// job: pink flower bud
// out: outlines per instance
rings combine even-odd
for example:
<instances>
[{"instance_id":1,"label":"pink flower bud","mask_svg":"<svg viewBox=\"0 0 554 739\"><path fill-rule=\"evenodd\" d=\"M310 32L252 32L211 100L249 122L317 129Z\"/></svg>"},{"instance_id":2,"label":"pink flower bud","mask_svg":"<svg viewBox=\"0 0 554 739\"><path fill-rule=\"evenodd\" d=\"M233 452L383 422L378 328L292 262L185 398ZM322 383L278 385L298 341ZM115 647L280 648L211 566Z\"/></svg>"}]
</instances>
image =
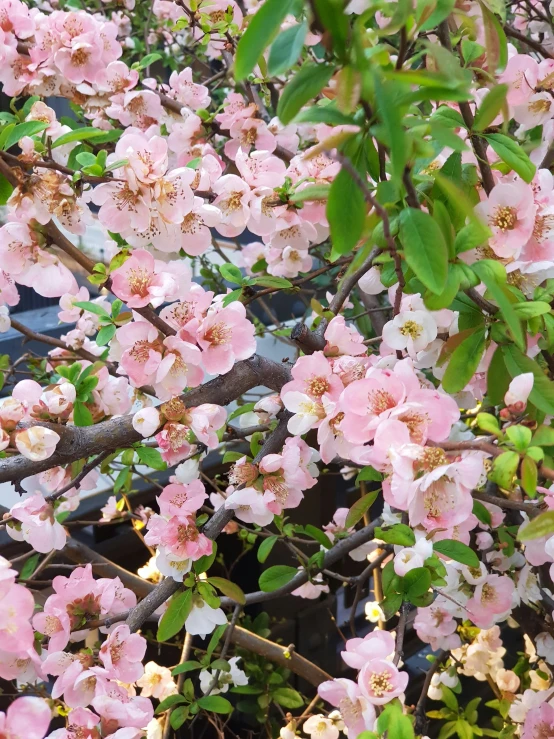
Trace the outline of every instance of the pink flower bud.
<instances>
[{"instance_id":1,"label":"pink flower bud","mask_svg":"<svg viewBox=\"0 0 554 739\"><path fill-rule=\"evenodd\" d=\"M146 407L134 414L132 424L134 429L145 438L152 436L157 430L161 424L159 411L153 407Z\"/></svg>"}]
</instances>

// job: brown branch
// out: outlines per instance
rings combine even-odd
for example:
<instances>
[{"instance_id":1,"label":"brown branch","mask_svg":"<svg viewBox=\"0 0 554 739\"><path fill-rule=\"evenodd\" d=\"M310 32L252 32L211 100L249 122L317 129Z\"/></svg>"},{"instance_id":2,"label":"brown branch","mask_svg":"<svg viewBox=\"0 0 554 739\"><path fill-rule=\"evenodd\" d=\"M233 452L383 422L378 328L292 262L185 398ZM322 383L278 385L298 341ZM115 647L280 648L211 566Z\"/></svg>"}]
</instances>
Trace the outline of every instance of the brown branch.
<instances>
[{"instance_id":1,"label":"brown branch","mask_svg":"<svg viewBox=\"0 0 554 739\"><path fill-rule=\"evenodd\" d=\"M90 427L63 427L60 434L61 438L54 453L50 458L36 462L30 460L20 455L0 460L0 482L13 482L49 469L111 450L127 447L143 438L133 429L132 422L133 415L131 414L108 420ZM255 355L249 359L239 362L227 373L181 396L187 407L194 407L203 403L210 403L225 406L259 384L278 392L284 384L290 380L290 370L284 365Z\"/></svg>"},{"instance_id":2,"label":"brown branch","mask_svg":"<svg viewBox=\"0 0 554 739\"><path fill-rule=\"evenodd\" d=\"M410 603L403 602L400 609L400 614L396 632L396 639L395 652L393 660L394 664L398 665L403 656L404 648L404 641L407 624L407 619L410 608Z\"/></svg>"},{"instance_id":3,"label":"brown branch","mask_svg":"<svg viewBox=\"0 0 554 739\"><path fill-rule=\"evenodd\" d=\"M448 651L441 650L436 656L434 661L427 670L422 690L414 711L415 723L414 728L416 734L425 734L427 729L428 723L425 712L428 691L434 674L439 670L442 662L444 662L448 655Z\"/></svg>"},{"instance_id":4,"label":"brown branch","mask_svg":"<svg viewBox=\"0 0 554 739\"><path fill-rule=\"evenodd\" d=\"M508 37L514 38L540 54L545 58L550 59L554 58L554 56L540 43L526 36L509 25L504 25L504 31Z\"/></svg>"}]
</instances>

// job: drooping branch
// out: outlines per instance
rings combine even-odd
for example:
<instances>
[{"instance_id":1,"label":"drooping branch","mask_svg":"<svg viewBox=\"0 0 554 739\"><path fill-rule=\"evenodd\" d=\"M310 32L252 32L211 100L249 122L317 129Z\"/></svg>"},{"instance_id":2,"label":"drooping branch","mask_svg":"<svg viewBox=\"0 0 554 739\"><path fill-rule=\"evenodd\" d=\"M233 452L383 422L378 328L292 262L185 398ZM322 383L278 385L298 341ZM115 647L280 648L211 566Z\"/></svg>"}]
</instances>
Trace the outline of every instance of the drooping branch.
<instances>
[{"instance_id":1,"label":"drooping branch","mask_svg":"<svg viewBox=\"0 0 554 739\"><path fill-rule=\"evenodd\" d=\"M20 480L59 465L64 465L74 461L107 451L126 447L142 438L132 427L132 415L130 414L87 427L66 426L61 432L61 439L53 456L41 461L33 461L21 456L11 457L0 462L0 482ZM188 407L194 407L204 403L210 403L225 406L252 388L261 385L278 392L283 385L290 380L290 372L287 366L259 356L255 355L249 359L239 362L227 374L218 377L199 387L195 388L180 397Z\"/></svg>"}]
</instances>

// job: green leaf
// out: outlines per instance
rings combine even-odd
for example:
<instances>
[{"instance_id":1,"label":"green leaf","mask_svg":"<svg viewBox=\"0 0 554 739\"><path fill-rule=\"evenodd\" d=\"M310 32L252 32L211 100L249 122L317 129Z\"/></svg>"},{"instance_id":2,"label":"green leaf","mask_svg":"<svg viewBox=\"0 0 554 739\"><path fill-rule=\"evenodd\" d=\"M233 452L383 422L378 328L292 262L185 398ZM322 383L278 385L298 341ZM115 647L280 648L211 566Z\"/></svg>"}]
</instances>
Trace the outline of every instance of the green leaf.
<instances>
[{"instance_id":1,"label":"green leaf","mask_svg":"<svg viewBox=\"0 0 554 739\"><path fill-rule=\"evenodd\" d=\"M235 59L234 72L235 81L239 82L246 78L253 70L261 56L275 34L277 34L284 19L291 11L294 0L267 0L258 10L251 19L245 31L238 42Z\"/></svg>"},{"instance_id":2,"label":"green leaf","mask_svg":"<svg viewBox=\"0 0 554 739\"><path fill-rule=\"evenodd\" d=\"M480 362L485 349L485 333L484 329L478 328L463 340L454 350L452 354L443 378L443 388L448 393L457 393L464 389L473 376Z\"/></svg>"},{"instance_id":3,"label":"green leaf","mask_svg":"<svg viewBox=\"0 0 554 739\"><path fill-rule=\"evenodd\" d=\"M80 301L72 303L74 306L80 308L96 315L104 317L109 318L108 312L101 306L89 301Z\"/></svg>"},{"instance_id":4,"label":"green leaf","mask_svg":"<svg viewBox=\"0 0 554 739\"><path fill-rule=\"evenodd\" d=\"M452 690L443 684L441 685L442 691L442 699L446 706L451 710L458 713L458 701L455 695Z\"/></svg>"},{"instance_id":5,"label":"green leaf","mask_svg":"<svg viewBox=\"0 0 554 739\"><path fill-rule=\"evenodd\" d=\"M189 590L178 592L170 599L168 607L163 615L159 624L156 638L160 642L167 641L181 631L192 609L193 603L193 590Z\"/></svg>"},{"instance_id":6,"label":"green leaf","mask_svg":"<svg viewBox=\"0 0 554 739\"><path fill-rule=\"evenodd\" d=\"M224 297L222 302L222 306L225 307L231 303L239 300L242 295L242 288L239 288L229 293Z\"/></svg>"},{"instance_id":7,"label":"green leaf","mask_svg":"<svg viewBox=\"0 0 554 739\"><path fill-rule=\"evenodd\" d=\"M512 295L507 288L506 284L506 274L504 268L497 262L490 260L482 260L472 265L472 269L486 286L492 297L499 307L501 313L509 328L515 343L520 349L524 350L526 346L525 334L521 322L514 309L514 305L512 301Z\"/></svg>"},{"instance_id":8,"label":"green leaf","mask_svg":"<svg viewBox=\"0 0 554 739\"><path fill-rule=\"evenodd\" d=\"M297 115L294 120L294 124L305 123L326 123L330 125L356 125L355 119L342 113L334 105L328 104L326 105L319 105L306 108Z\"/></svg>"},{"instance_id":9,"label":"green leaf","mask_svg":"<svg viewBox=\"0 0 554 739\"><path fill-rule=\"evenodd\" d=\"M203 556L194 562L193 563L193 569L196 574L200 574L204 572L209 570L215 560L217 553L217 543L213 542L212 546L212 550L211 554Z\"/></svg>"},{"instance_id":10,"label":"green leaf","mask_svg":"<svg viewBox=\"0 0 554 739\"><path fill-rule=\"evenodd\" d=\"M450 15L455 5L455 0L437 0L437 2L434 10L424 23L420 27L419 31L426 31L436 27Z\"/></svg>"},{"instance_id":11,"label":"green leaf","mask_svg":"<svg viewBox=\"0 0 554 739\"><path fill-rule=\"evenodd\" d=\"M514 445L517 451L522 452L526 451L531 443L532 437L532 433L530 429L521 425L514 425L506 428L506 435L508 438Z\"/></svg>"},{"instance_id":12,"label":"green leaf","mask_svg":"<svg viewBox=\"0 0 554 739\"><path fill-rule=\"evenodd\" d=\"M43 131L48 127L48 123L40 121L28 121L17 125L10 130L4 143L2 148L5 151L9 149L20 141L20 139L26 136L33 136Z\"/></svg>"},{"instance_id":13,"label":"green leaf","mask_svg":"<svg viewBox=\"0 0 554 739\"><path fill-rule=\"evenodd\" d=\"M241 285L243 280L243 276L239 268L232 264L226 263L219 266L219 270L223 278L229 282L235 284Z\"/></svg>"},{"instance_id":14,"label":"green leaf","mask_svg":"<svg viewBox=\"0 0 554 739\"><path fill-rule=\"evenodd\" d=\"M308 29L308 25L306 19L302 23L293 25L279 34L271 47L268 60L268 76L275 76L290 71L299 58L303 48L304 42Z\"/></svg>"},{"instance_id":15,"label":"green leaf","mask_svg":"<svg viewBox=\"0 0 554 739\"><path fill-rule=\"evenodd\" d=\"M414 545L416 541L415 535L413 531L409 526L400 523L394 525L390 528L384 529L378 526L375 530L375 538L383 541L387 543L392 544L409 547Z\"/></svg>"},{"instance_id":16,"label":"green leaf","mask_svg":"<svg viewBox=\"0 0 554 739\"><path fill-rule=\"evenodd\" d=\"M292 193L289 199L291 202L298 203L302 203L308 201L313 201L328 200L330 189L330 185L323 184L321 185L309 185L301 190Z\"/></svg>"},{"instance_id":17,"label":"green leaf","mask_svg":"<svg viewBox=\"0 0 554 739\"><path fill-rule=\"evenodd\" d=\"M259 277L251 278L248 284L253 285L251 284L259 285L270 288L278 288L283 289L293 287L292 283L288 279L280 277L270 276L261 276Z\"/></svg>"},{"instance_id":18,"label":"green leaf","mask_svg":"<svg viewBox=\"0 0 554 739\"><path fill-rule=\"evenodd\" d=\"M497 346L491 359L487 373L487 397L492 405L498 405L502 403L504 396L508 389L510 381L510 376L506 367L501 347Z\"/></svg>"},{"instance_id":19,"label":"green leaf","mask_svg":"<svg viewBox=\"0 0 554 739\"><path fill-rule=\"evenodd\" d=\"M479 0L482 12L487 58L487 67L493 73L502 71L506 67L508 56L508 48L506 36L502 26L494 14L487 6L491 4L490 1L486 3Z\"/></svg>"},{"instance_id":20,"label":"green leaf","mask_svg":"<svg viewBox=\"0 0 554 739\"><path fill-rule=\"evenodd\" d=\"M554 511L550 510L542 513L527 523L520 531L517 538L521 541L525 541L532 540L549 536L554 533Z\"/></svg>"},{"instance_id":21,"label":"green leaf","mask_svg":"<svg viewBox=\"0 0 554 739\"><path fill-rule=\"evenodd\" d=\"M8 181L5 176L0 174L0 205L6 205L7 202L12 193L14 188Z\"/></svg>"},{"instance_id":22,"label":"green leaf","mask_svg":"<svg viewBox=\"0 0 554 739\"><path fill-rule=\"evenodd\" d=\"M530 183L536 172L536 167L530 160L519 143L505 135L496 133L494 134L485 134L484 137L498 156L515 172L526 182Z\"/></svg>"},{"instance_id":23,"label":"green leaf","mask_svg":"<svg viewBox=\"0 0 554 739\"><path fill-rule=\"evenodd\" d=\"M202 697L197 700L198 705L203 709L211 712L223 714L227 714L232 712L233 708L232 704L228 700L221 696L217 695L208 695Z\"/></svg>"},{"instance_id":24,"label":"green leaf","mask_svg":"<svg viewBox=\"0 0 554 739\"><path fill-rule=\"evenodd\" d=\"M506 104L506 98L508 90L508 86L504 84L498 84L489 91L478 108L475 116L472 128L476 131L481 131L487 128L497 116Z\"/></svg>"},{"instance_id":25,"label":"green leaf","mask_svg":"<svg viewBox=\"0 0 554 739\"><path fill-rule=\"evenodd\" d=\"M284 565L278 565L269 568L262 573L259 579L259 585L261 590L265 592L272 592L284 586L288 583L298 574L298 570L296 568Z\"/></svg>"},{"instance_id":26,"label":"green leaf","mask_svg":"<svg viewBox=\"0 0 554 739\"><path fill-rule=\"evenodd\" d=\"M74 404L73 413L73 419L74 425L79 427L92 426L93 424L93 419L92 415L90 411L81 400L76 400Z\"/></svg>"},{"instance_id":27,"label":"green leaf","mask_svg":"<svg viewBox=\"0 0 554 739\"><path fill-rule=\"evenodd\" d=\"M40 555L37 553L35 553L25 562L23 566L19 575L19 580L26 580L31 577L37 566L39 561Z\"/></svg>"},{"instance_id":28,"label":"green leaf","mask_svg":"<svg viewBox=\"0 0 554 739\"><path fill-rule=\"evenodd\" d=\"M300 708L304 705L304 701L299 693L295 690L291 688L277 688L272 692L271 696L274 702L278 703L280 705L290 709Z\"/></svg>"},{"instance_id":29,"label":"green leaf","mask_svg":"<svg viewBox=\"0 0 554 739\"><path fill-rule=\"evenodd\" d=\"M322 530L311 524L307 524L304 528L305 533L312 538L318 542L323 548L328 549L332 548L332 543L328 536Z\"/></svg>"},{"instance_id":30,"label":"green leaf","mask_svg":"<svg viewBox=\"0 0 554 739\"><path fill-rule=\"evenodd\" d=\"M160 703L157 707L155 713L159 714L164 712L170 708L176 705L182 704L187 702L185 697L181 695L170 695L162 701Z\"/></svg>"},{"instance_id":31,"label":"green leaf","mask_svg":"<svg viewBox=\"0 0 554 739\"><path fill-rule=\"evenodd\" d=\"M96 342L98 346L103 346L109 343L114 336L116 332L116 327L113 323L100 328L96 337Z\"/></svg>"},{"instance_id":32,"label":"green leaf","mask_svg":"<svg viewBox=\"0 0 554 739\"><path fill-rule=\"evenodd\" d=\"M529 397L530 402L538 409L549 415L554 415L554 384L544 373L535 360L522 353L515 345L502 345L502 351L507 369L513 379L521 374L531 372L534 376L533 388Z\"/></svg>"},{"instance_id":33,"label":"green leaf","mask_svg":"<svg viewBox=\"0 0 554 739\"><path fill-rule=\"evenodd\" d=\"M525 302L513 304L513 308L517 316L524 320L527 320L544 314L550 313L551 307L548 303L541 301L527 301Z\"/></svg>"},{"instance_id":34,"label":"green leaf","mask_svg":"<svg viewBox=\"0 0 554 739\"><path fill-rule=\"evenodd\" d=\"M383 474L374 469L372 466L366 466L359 472L356 478L355 483L357 487L361 481L374 481L381 482L383 479Z\"/></svg>"},{"instance_id":35,"label":"green leaf","mask_svg":"<svg viewBox=\"0 0 554 739\"><path fill-rule=\"evenodd\" d=\"M334 254L341 255L349 254L354 248L362 236L367 210L365 200L362 192L348 171L343 167L331 184L326 211L327 218L329 223Z\"/></svg>"},{"instance_id":36,"label":"green leaf","mask_svg":"<svg viewBox=\"0 0 554 739\"><path fill-rule=\"evenodd\" d=\"M468 546L459 541L448 539L444 539L439 541L433 542L433 550L447 557L470 567L479 568L479 559L476 553Z\"/></svg>"},{"instance_id":37,"label":"green leaf","mask_svg":"<svg viewBox=\"0 0 554 739\"><path fill-rule=\"evenodd\" d=\"M140 60L135 68L139 70L144 69L162 58L162 54L156 52L154 53L148 54Z\"/></svg>"},{"instance_id":38,"label":"green leaf","mask_svg":"<svg viewBox=\"0 0 554 739\"><path fill-rule=\"evenodd\" d=\"M255 405L254 401L249 403L246 403L238 407L228 415L228 422L246 413L253 411Z\"/></svg>"},{"instance_id":39,"label":"green leaf","mask_svg":"<svg viewBox=\"0 0 554 739\"><path fill-rule=\"evenodd\" d=\"M521 484L526 494L531 498L535 498L537 493L538 473L537 463L529 456L525 456L521 464Z\"/></svg>"},{"instance_id":40,"label":"green leaf","mask_svg":"<svg viewBox=\"0 0 554 739\"><path fill-rule=\"evenodd\" d=\"M466 251L471 250L485 243L489 235L488 229L480 223L472 222L462 228L456 235L454 242L454 250L457 255Z\"/></svg>"},{"instance_id":41,"label":"green leaf","mask_svg":"<svg viewBox=\"0 0 554 739\"><path fill-rule=\"evenodd\" d=\"M52 143L52 149L56 148L65 144L77 141L83 141L105 136L107 132L93 127L81 127L83 128L78 128L63 134Z\"/></svg>"},{"instance_id":42,"label":"green leaf","mask_svg":"<svg viewBox=\"0 0 554 739\"><path fill-rule=\"evenodd\" d=\"M428 569L424 567L419 567L411 570L403 577L402 585L407 598L409 599L420 596L427 592L431 585L431 575Z\"/></svg>"},{"instance_id":43,"label":"green leaf","mask_svg":"<svg viewBox=\"0 0 554 739\"><path fill-rule=\"evenodd\" d=\"M363 517L377 498L380 490L376 490L365 495L353 504L349 510L345 520L345 528L350 528L355 526Z\"/></svg>"},{"instance_id":44,"label":"green leaf","mask_svg":"<svg viewBox=\"0 0 554 739\"><path fill-rule=\"evenodd\" d=\"M188 661L181 663L174 668L171 673L174 676L194 670L198 669L202 669L203 665L197 661Z\"/></svg>"},{"instance_id":45,"label":"green leaf","mask_svg":"<svg viewBox=\"0 0 554 739\"><path fill-rule=\"evenodd\" d=\"M304 105L314 99L328 83L334 71L334 66L327 64L318 64L307 61L287 84L281 94L277 109L277 114L281 122L286 125L292 121ZM261 8L266 8L267 2ZM282 4L286 6L286 1Z\"/></svg>"},{"instance_id":46,"label":"green leaf","mask_svg":"<svg viewBox=\"0 0 554 739\"><path fill-rule=\"evenodd\" d=\"M394 181L401 182L403 174L408 158L408 152L406 134L402 125L402 118L398 103L398 91L392 82L383 80L378 73L374 78L374 87L377 106L383 125L384 133L387 138L391 154L392 172Z\"/></svg>"},{"instance_id":47,"label":"green leaf","mask_svg":"<svg viewBox=\"0 0 554 739\"><path fill-rule=\"evenodd\" d=\"M445 288L448 274L448 256L447 247L441 229L429 214L413 208L407 208L400 212L400 240L403 246L406 261L420 281L432 292L438 295L442 293Z\"/></svg>"},{"instance_id":48,"label":"green leaf","mask_svg":"<svg viewBox=\"0 0 554 739\"><path fill-rule=\"evenodd\" d=\"M191 708L188 706L179 706L171 712L170 717L170 724L172 728L176 730L180 728L190 715Z\"/></svg>"},{"instance_id":49,"label":"green leaf","mask_svg":"<svg viewBox=\"0 0 554 739\"><path fill-rule=\"evenodd\" d=\"M153 448L140 446L135 449L141 463L155 470L159 470L161 471L167 469L167 464L162 458L159 450Z\"/></svg>"},{"instance_id":50,"label":"green leaf","mask_svg":"<svg viewBox=\"0 0 554 739\"><path fill-rule=\"evenodd\" d=\"M264 563L267 559L279 537L276 535L267 538L263 540L259 547L257 551L257 558L259 562Z\"/></svg>"},{"instance_id":51,"label":"green leaf","mask_svg":"<svg viewBox=\"0 0 554 739\"><path fill-rule=\"evenodd\" d=\"M234 601L239 604L244 605L246 601L244 592L242 590L238 585L224 578L218 577L209 577L208 582Z\"/></svg>"},{"instance_id":52,"label":"green leaf","mask_svg":"<svg viewBox=\"0 0 554 739\"><path fill-rule=\"evenodd\" d=\"M518 469L520 457L518 453L514 451L506 451L494 459L492 469L489 475L489 479L497 484L501 487L507 489L511 489L514 477Z\"/></svg>"}]
</instances>

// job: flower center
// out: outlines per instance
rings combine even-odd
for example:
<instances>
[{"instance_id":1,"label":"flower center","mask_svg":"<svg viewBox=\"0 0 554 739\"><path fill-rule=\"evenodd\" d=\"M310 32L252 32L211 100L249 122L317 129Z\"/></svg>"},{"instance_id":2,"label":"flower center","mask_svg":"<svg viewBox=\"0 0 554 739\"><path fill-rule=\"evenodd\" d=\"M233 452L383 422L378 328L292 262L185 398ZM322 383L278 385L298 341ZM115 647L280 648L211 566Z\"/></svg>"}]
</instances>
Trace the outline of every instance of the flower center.
<instances>
[{"instance_id":1,"label":"flower center","mask_svg":"<svg viewBox=\"0 0 554 739\"><path fill-rule=\"evenodd\" d=\"M387 671L383 671L385 672L372 674L370 678L370 687L372 692L376 697L380 697L393 690L393 686L390 680L391 674Z\"/></svg>"},{"instance_id":2,"label":"flower center","mask_svg":"<svg viewBox=\"0 0 554 739\"><path fill-rule=\"evenodd\" d=\"M368 395L368 400L370 409L374 414L378 415L395 407L396 403L391 394L384 390L373 390Z\"/></svg>"},{"instance_id":3,"label":"flower center","mask_svg":"<svg viewBox=\"0 0 554 739\"><path fill-rule=\"evenodd\" d=\"M501 231L513 230L517 222L517 213L515 208L507 206L501 206L496 209L494 216L492 219L492 224Z\"/></svg>"},{"instance_id":4,"label":"flower center","mask_svg":"<svg viewBox=\"0 0 554 739\"><path fill-rule=\"evenodd\" d=\"M413 339L417 339L421 335L423 331L423 327L412 319L406 321L400 329L402 335L411 337Z\"/></svg>"},{"instance_id":5,"label":"flower center","mask_svg":"<svg viewBox=\"0 0 554 739\"><path fill-rule=\"evenodd\" d=\"M207 341L214 346L218 346L229 342L232 335L232 329L223 322L220 322L215 324L206 331L205 336L206 341Z\"/></svg>"}]
</instances>

